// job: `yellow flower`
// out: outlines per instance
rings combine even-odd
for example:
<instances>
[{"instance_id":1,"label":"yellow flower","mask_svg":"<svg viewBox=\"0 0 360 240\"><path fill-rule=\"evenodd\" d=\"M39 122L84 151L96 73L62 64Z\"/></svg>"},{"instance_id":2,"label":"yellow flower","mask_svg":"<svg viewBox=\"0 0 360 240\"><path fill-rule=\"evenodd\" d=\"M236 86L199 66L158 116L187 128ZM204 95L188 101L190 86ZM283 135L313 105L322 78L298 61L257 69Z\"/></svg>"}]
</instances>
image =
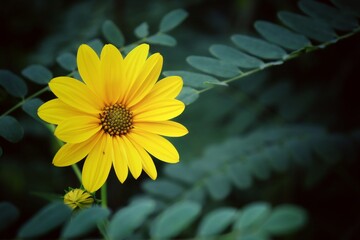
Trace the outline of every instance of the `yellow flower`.
<instances>
[{"instance_id":1,"label":"yellow flower","mask_svg":"<svg viewBox=\"0 0 360 240\"><path fill-rule=\"evenodd\" d=\"M104 45L100 57L88 46L83 44L78 48L77 59L78 69L83 82L70 77L58 77L51 80L48 87L58 97L45 103L38 109L38 114L43 120L56 125L55 136L67 143L58 150L53 160L53 164L60 167L72 165L86 157L82 172L82 184L90 193L98 190L105 182L113 165L118 179L123 183L128 177L128 168L135 179L139 177L143 169L152 179L156 179L157 173L153 160L149 154L164 162L175 163L179 161L179 155L175 147L166 139L161 136L174 137L182 136L188 133L187 129L182 125L170 120L182 113L185 107L183 102L175 99L181 90L183 83L181 78L177 76L170 76L158 81L163 62L162 56L158 53L153 54L148 58L149 46L145 44L140 45L131 51L124 59L118 49L110 44Z\"/></svg>"},{"instance_id":2,"label":"yellow flower","mask_svg":"<svg viewBox=\"0 0 360 240\"><path fill-rule=\"evenodd\" d=\"M64 204L68 205L73 210L86 208L91 207L94 201L94 199L91 194L81 189L72 189L65 194L64 199Z\"/></svg>"}]
</instances>

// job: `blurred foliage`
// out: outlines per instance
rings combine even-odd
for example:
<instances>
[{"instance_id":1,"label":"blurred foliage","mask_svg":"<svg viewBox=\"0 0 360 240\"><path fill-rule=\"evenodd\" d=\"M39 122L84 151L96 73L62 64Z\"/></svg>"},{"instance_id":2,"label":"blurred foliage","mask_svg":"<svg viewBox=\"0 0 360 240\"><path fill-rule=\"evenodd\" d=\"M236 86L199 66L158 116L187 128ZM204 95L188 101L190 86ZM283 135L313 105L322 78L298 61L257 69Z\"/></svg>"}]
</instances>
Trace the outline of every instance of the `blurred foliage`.
<instances>
[{"instance_id":1,"label":"blurred foliage","mask_svg":"<svg viewBox=\"0 0 360 240\"><path fill-rule=\"evenodd\" d=\"M359 168L360 118L356 86L359 50L358 19L360 15L359 3L354 0L310 1L291 2L283 0L269 1L232 0L138 1L65 1L18 0L2 2L0 10L2 33L0 40L0 100L1 106L0 141L0 238L53 238L106 237L112 239L162 239L166 238L215 239L356 239L359 234L360 213ZM53 76L66 75L79 76L76 70L75 52L80 43L87 43L99 51L103 43L112 42L125 53L141 42L152 43L151 52L160 51L164 56L164 75L178 74L184 78L185 86L179 98L189 105L179 121L189 128L189 136L174 141L180 151L181 163L166 166L158 162L159 176L155 182L142 177L138 182L131 179L120 185L113 173L108 180L109 208L94 207L81 211L70 218L70 211L60 202L65 189L79 185L70 168L54 168L51 164L52 156L59 146L46 125L40 122L36 114L37 107L50 98L46 85Z\"/></svg>"}]
</instances>

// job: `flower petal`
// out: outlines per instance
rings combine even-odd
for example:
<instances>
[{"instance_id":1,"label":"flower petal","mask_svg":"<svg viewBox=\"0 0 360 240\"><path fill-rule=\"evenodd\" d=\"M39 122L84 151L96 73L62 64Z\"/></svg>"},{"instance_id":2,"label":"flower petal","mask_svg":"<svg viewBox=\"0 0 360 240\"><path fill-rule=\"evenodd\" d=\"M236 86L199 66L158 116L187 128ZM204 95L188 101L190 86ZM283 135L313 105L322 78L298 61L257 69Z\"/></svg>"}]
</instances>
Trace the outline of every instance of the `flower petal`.
<instances>
[{"instance_id":1,"label":"flower petal","mask_svg":"<svg viewBox=\"0 0 360 240\"><path fill-rule=\"evenodd\" d=\"M98 133L86 141L79 143L74 144L68 143L62 146L58 151L54 157L53 162L54 165L58 167L63 167L72 165L86 157L93 148L98 141L101 136L101 133Z\"/></svg>"},{"instance_id":2,"label":"flower petal","mask_svg":"<svg viewBox=\"0 0 360 240\"><path fill-rule=\"evenodd\" d=\"M178 137L186 135L188 131L185 126L184 126L179 123L172 121L165 121L161 122L135 122L134 127L145 131L165 136L174 137Z\"/></svg>"},{"instance_id":3,"label":"flower petal","mask_svg":"<svg viewBox=\"0 0 360 240\"><path fill-rule=\"evenodd\" d=\"M179 162L179 155L176 149L169 141L162 137L158 135L150 133L136 129L133 129L130 134L126 135L128 136L130 140L143 147L148 152L155 157L165 162L171 163L175 163Z\"/></svg>"},{"instance_id":4,"label":"flower petal","mask_svg":"<svg viewBox=\"0 0 360 240\"><path fill-rule=\"evenodd\" d=\"M117 176L120 182L123 183L126 179L128 175L128 167L126 151L124 148L124 144L121 139L120 137L114 137L113 140L114 157L113 161L113 165Z\"/></svg>"},{"instance_id":5,"label":"flower petal","mask_svg":"<svg viewBox=\"0 0 360 240\"><path fill-rule=\"evenodd\" d=\"M128 136L122 136L120 141L126 152L127 160L130 171L134 178L137 179L140 175L142 171L142 168L141 157L139 154L137 149L127 137Z\"/></svg>"},{"instance_id":6,"label":"flower petal","mask_svg":"<svg viewBox=\"0 0 360 240\"><path fill-rule=\"evenodd\" d=\"M162 56L158 53L157 53L150 56L146 61L144 65L140 74L139 74L132 87L125 103L129 107L133 106L138 102L151 91L159 77L163 64L163 60Z\"/></svg>"},{"instance_id":7,"label":"flower petal","mask_svg":"<svg viewBox=\"0 0 360 240\"><path fill-rule=\"evenodd\" d=\"M149 121L165 121L173 118L179 115L184 111L185 107L184 103L178 100L174 99L171 99L167 100L161 100L156 102L152 102L144 104L138 105L132 111L134 115L134 122Z\"/></svg>"},{"instance_id":8,"label":"flower petal","mask_svg":"<svg viewBox=\"0 0 360 240\"><path fill-rule=\"evenodd\" d=\"M85 44L81 44L79 48L77 54L77 61L78 69L82 79L91 90L102 98L103 97L102 86L100 81L100 62L99 58L94 50L89 46Z\"/></svg>"},{"instance_id":9,"label":"flower petal","mask_svg":"<svg viewBox=\"0 0 360 240\"><path fill-rule=\"evenodd\" d=\"M85 161L83 168L82 175L82 182L86 190L91 193L97 191L105 182L109 174L112 164L114 156L112 138L109 134L102 134L102 136L98 143L89 154Z\"/></svg>"},{"instance_id":10,"label":"flower petal","mask_svg":"<svg viewBox=\"0 0 360 240\"><path fill-rule=\"evenodd\" d=\"M152 101L157 101L163 99L172 99L177 97L181 90L183 86L183 81L181 77L177 76L170 76L165 78L164 78L156 83L151 91L140 103L146 102L151 100Z\"/></svg>"},{"instance_id":11,"label":"flower petal","mask_svg":"<svg viewBox=\"0 0 360 240\"><path fill-rule=\"evenodd\" d=\"M54 124L58 124L64 120L69 118L71 117L84 115L84 113L76 109L71 107L63 102L57 98L49 101L41 105L38 110L38 116L43 120L50 123Z\"/></svg>"},{"instance_id":12,"label":"flower petal","mask_svg":"<svg viewBox=\"0 0 360 240\"><path fill-rule=\"evenodd\" d=\"M50 80L49 86L52 92L63 102L83 112L94 114L98 115L99 111L100 111L103 104L93 92L89 90L89 88L83 83L75 79L68 77L58 77Z\"/></svg>"},{"instance_id":13,"label":"flower petal","mask_svg":"<svg viewBox=\"0 0 360 240\"><path fill-rule=\"evenodd\" d=\"M126 85L124 83L123 69L122 68L123 64L123 60L122 56L120 52L116 47L111 44L106 44L103 48L101 54L101 75L103 83L104 98L107 104L113 104L117 102L120 96L124 95L126 89Z\"/></svg>"},{"instance_id":14,"label":"flower petal","mask_svg":"<svg viewBox=\"0 0 360 240\"><path fill-rule=\"evenodd\" d=\"M55 136L65 142L74 143L79 143L84 141L88 139L95 134L100 131L101 127L99 123L99 119L94 117L88 116L78 116L70 118L63 121L59 124L55 130Z\"/></svg>"},{"instance_id":15,"label":"flower petal","mask_svg":"<svg viewBox=\"0 0 360 240\"><path fill-rule=\"evenodd\" d=\"M145 151L143 147L139 146L138 144L133 142L142 158L142 165L144 170L152 180L155 180L157 177L157 172L156 167L150 155Z\"/></svg>"},{"instance_id":16,"label":"flower petal","mask_svg":"<svg viewBox=\"0 0 360 240\"><path fill-rule=\"evenodd\" d=\"M127 87L126 88L126 94L125 94L123 99L119 99L121 103L122 102L125 102L130 93L130 91L136 79L140 73L142 69L148 55L149 49L149 45L147 44L141 44L135 48L128 54L124 60L125 78Z\"/></svg>"}]
</instances>

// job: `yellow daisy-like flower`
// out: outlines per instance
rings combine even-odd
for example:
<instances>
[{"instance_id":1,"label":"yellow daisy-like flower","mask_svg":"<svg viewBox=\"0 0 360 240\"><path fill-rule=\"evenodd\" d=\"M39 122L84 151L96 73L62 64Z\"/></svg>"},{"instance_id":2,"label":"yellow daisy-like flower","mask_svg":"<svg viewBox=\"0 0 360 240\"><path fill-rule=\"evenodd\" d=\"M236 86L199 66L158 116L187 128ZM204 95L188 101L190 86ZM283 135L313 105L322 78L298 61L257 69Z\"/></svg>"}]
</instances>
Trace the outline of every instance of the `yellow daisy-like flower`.
<instances>
[{"instance_id":1,"label":"yellow daisy-like flower","mask_svg":"<svg viewBox=\"0 0 360 240\"><path fill-rule=\"evenodd\" d=\"M81 189L72 189L65 194L64 199L64 204L66 204L68 206L73 210L86 208L91 207L94 202L94 199L92 195L86 191L85 191Z\"/></svg>"},{"instance_id":2,"label":"yellow daisy-like flower","mask_svg":"<svg viewBox=\"0 0 360 240\"><path fill-rule=\"evenodd\" d=\"M82 172L82 184L90 193L97 190L105 183L112 165L120 182L124 182L128 175L128 168L135 179L139 177L143 169L152 179L156 179L157 173L153 160L149 154L164 162L175 163L179 161L179 155L175 147L166 139L161 136L174 137L182 136L188 133L187 129L182 125L170 120L182 113L185 107L183 102L175 99L181 90L183 83L181 78L177 76L170 76L158 81L163 62L162 56L158 53L152 54L149 58L149 45L145 44L140 45L134 49L124 58L116 47L110 44L104 45L100 57L87 45L82 44L78 49L77 58L78 69L83 82L70 77L58 77L51 80L49 84L50 89L58 97L43 104L37 111L40 118L57 126L55 130L55 136L67 143L60 148L53 160L53 164L60 167L72 165L86 157Z\"/></svg>"}]
</instances>

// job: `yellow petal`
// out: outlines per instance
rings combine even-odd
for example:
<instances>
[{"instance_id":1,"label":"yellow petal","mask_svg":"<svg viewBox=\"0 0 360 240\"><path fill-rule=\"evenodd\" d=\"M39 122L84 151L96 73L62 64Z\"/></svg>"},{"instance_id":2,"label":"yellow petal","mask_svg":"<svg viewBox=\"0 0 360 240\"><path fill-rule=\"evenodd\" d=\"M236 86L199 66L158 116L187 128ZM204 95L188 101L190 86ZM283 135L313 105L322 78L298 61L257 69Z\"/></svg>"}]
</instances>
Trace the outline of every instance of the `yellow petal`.
<instances>
[{"instance_id":1,"label":"yellow petal","mask_svg":"<svg viewBox=\"0 0 360 240\"><path fill-rule=\"evenodd\" d=\"M138 151L141 156L142 160L142 165L144 170L148 175L151 179L155 180L157 177L157 171L154 163L150 155L145 151L143 147L139 146L138 144L133 142L133 143L136 147Z\"/></svg>"},{"instance_id":2,"label":"yellow petal","mask_svg":"<svg viewBox=\"0 0 360 240\"><path fill-rule=\"evenodd\" d=\"M134 145L129 140L126 136L122 136L120 141L122 145L123 145L126 152L127 160L130 171L134 178L137 179L140 175L142 171L141 157L138 152Z\"/></svg>"},{"instance_id":3,"label":"yellow petal","mask_svg":"<svg viewBox=\"0 0 360 240\"><path fill-rule=\"evenodd\" d=\"M102 85L100 79L100 62L99 58L96 53L92 48L85 44L83 44L78 48L77 57L77 61L78 69L82 79L86 84L94 93L98 94L100 98L103 98Z\"/></svg>"},{"instance_id":4,"label":"yellow petal","mask_svg":"<svg viewBox=\"0 0 360 240\"><path fill-rule=\"evenodd\" d=\"M152 102L145 104L137 105L135 109L131 109L134 115L134 121L138 122L145 121L165 121L173 118L179 115L184 111L185 107L184 103L178 100L174 99L169 99L171 100L161 100L156 102Z\"/></svg>"},{"instance_id":5,"label":"yellow petal","mask_svg":"<svg viewBox=\"0 0 360 240\"><path fill-rule=\"evenodd\" d=\"M50 123L54 124L58 124L64 120L69 118L71 117L84 115L84 113L78 110L67 105L57 98L49 101L41 105L38 110L38 116L43 120Z\"/></svg>"},{"instance_id":6,"label":"yellow petal","mask_svg":"<svg viewBox=\"0 0 360 240\"><path fill-rule=\"evenodd\" d=\"M162 122L135 122L134 127L142 130L161 135L171 137L178 137L186 135L188 131L185 126L184 126L179 123L171 121L164 121Z\"/></svg>"},{"instance_id":7,"label":"yellow petal","mask_svg":"<svg viewBox=\"0 0 360 240\"><path fill-rule=\"evenodd\" d=\"M152 101L157 101L163 99L172 99L177 97L181 90L183 86L183 81L181 77L177 76L170 76L161 80L156 83L151 91L140 103L146 102L151 100Z\"/></svg>"},{"instance_id":8,"label":"yellow petal","mask_svg":"<svg viewBox=\"0 0 360 240\"><path fill-rule=\"evenodd\" d=\"M84 141L88 139L95 134L100 131L101 127L99 123L99 119L94 117L86 116L77 116L75 117L69 118L63 121L59 124L55 130L54 134L60 139L65 142L74 143L79 143Z\"/></svg>"},{"instance_id":9,"label":"yellow petal","mask_svg":"<svg viewBox=\"0 0 360 240\"><path fill-rule=\"evenodd\" d=\"M120 99L120 102L125 102L136 79L140 73L142 69L148 55L149 48L149 44L141 44L135 48L128 54L124 60L125 75L125 79L127 87L126 89L126 93L123 99Z\"/></svg>"},{"instance_id":10,"label":"yellow petal","mask_svg":"<svg viewBox=\"0 0 360 240\"><path fill-rule=\"evenodd\" d=\"M110 44L106 44L103 48L101 54L101 75L103 83L104 98L106 99L106 104L113 104L117 102L120 96L124 95L126 89L126 85L124 83L124 76L122 68L123 60L122 56L119 50L114 46Z\"/></svg>"},{"instance_id":11,"label":"yellow petal","mask_svg":"<svg viewBox=\"0 0 360 240\"><path fill-rule=\"evenodd\" d=\"M68 143L62 146L59 150L54 157L53 162L54 166L60 167L69 166L83 159L85 156L89 154L89 153L97 143L102 133L98 133L86 141L79 143L74 144Z\"/></svg>"},{"instance_id":12,"label":"yellow petal","mask_svg":"<svg viewBox=\"0 0 360 240\"><path fill-rule=\"evenodd\" d=\"M135 81L126 100L125 104L129 107L134 105L142 99L151 91L159 77L162 68L163 60L162 56L157 53L150 56L146 61L141 72Z\"/></svg>"},{"instance_id":13,"label":"yellow petal","mask_svg":"<svg viewBox=\"0 0 360 240\"><path fill-rule=\"evenodd\" d=\"M91 91L89 89L85 84L75 79L68 77L58 77L50 80L49 86L52 92L64 103L81 111L97 115L100 111L103 105L96 95Z\"/></svg>"},{"instance_id":14,"label":"yellow petal","mask_svg":"<svg viewBox=\"0 0 360 240\"><path fill-rule=\"evenodd\" d=\"M158 135L139 130L137 129L133 129L130 134L127 135L131 141L135 142L140 146L142 146L148 152L155 157L165 162L171 163L175 163L179 161L179 155L176 149L169 141L162 137Z\"/></svg>"},{"instance_id":15,"label":"yellow petal","mask_svg":"<svg viewBox=\"0 0 360 240\"><path fill-rule=\"evenodd\" d=\"M94 192L98 190L105 182L109 174L112 164L114 156L112 138L109 134L103 134L101 138L98 143L89 154L85 161L83 168L82 175L82 182L86 190L90 192Z\"/></svg>"},{"instance_id":16,"label":"yellow petal","mask_svg":"<svg viewBox=\"0 0 360 240\"><path fill-rule=\"evenodd\" d=\"M120 137L114 137L113 140L114 157L113 161L113 165L117 176L120 182L123 183L126 179L128 175L128 167L126 151L124 148L124 144L121 139Z\"/></svg>"}]
</instances>

